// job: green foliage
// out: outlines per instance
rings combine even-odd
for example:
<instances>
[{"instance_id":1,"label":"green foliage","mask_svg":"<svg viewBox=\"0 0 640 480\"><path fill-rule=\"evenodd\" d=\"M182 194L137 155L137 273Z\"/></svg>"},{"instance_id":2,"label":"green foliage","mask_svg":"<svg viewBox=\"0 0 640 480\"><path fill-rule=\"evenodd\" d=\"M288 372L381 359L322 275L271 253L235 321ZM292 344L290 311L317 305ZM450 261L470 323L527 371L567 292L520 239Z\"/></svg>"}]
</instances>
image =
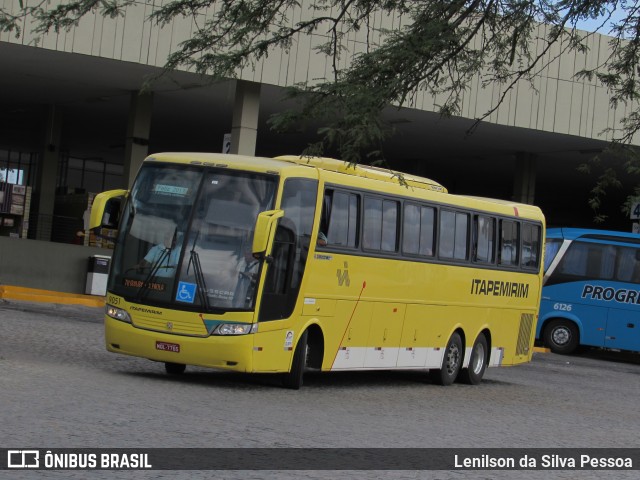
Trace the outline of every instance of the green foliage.
<instances>
[{"instance_id":1,"label":"green foliage","mask_svg":"<svg viewBox=\"0 0 640 480\"><path fill-rule=\"evenodd\" d=\"M577 78L596 79L609 90L612 108L624 104L627 113L619 130L615 131L614 144L628 145L640 127L639 97L640 11L637 1L619 0L345 0L171 0L154 3L148 21L165 26L182 17L192 18L195 27L190 37L168 56L165 69L184 69L207 75L213 79L234 78L245 68L254 68L277 49L289 50L306 35L314 34L316 54L324 56L331 67L329 77L314 79L291 89L291 98L299 101L300 109L282 113L271 120L272 127L281 130L300 128L312 119L319 126L319 141L310 146L305 153L335 152L348 163L384 161L384 142L395 130L382 121L381 111L390 106L414 106L419 93L439 99L440 114L447 116L460 114L462 101L472 82L479 81L482 86L495 85L501 94L486 112L480 112L472 130L482 121L491 116L519 82L531 82L549 63L568 51L587 53L590 33L578 31L575 26L584 19L601 19L602 25L608 24L614 10L623 14L611 31L611 54L604 64L576 72ZM90 12L111 17L120 15L136 0L72 0L57 2L19 0L17 8L0 7L0 31L23 35L24 17L33 18L34 33L42 35L71 27ZM616 187L614 172L605 170L599 177L590 202L597 213L607 189ZM380 18L402 18L401 28L390 30L380 27ZM626 165L629 173L638 173L640 163L632 156ZM353 48L355 34L364 39L356 52Z\"/></svg>"}]
</instances>

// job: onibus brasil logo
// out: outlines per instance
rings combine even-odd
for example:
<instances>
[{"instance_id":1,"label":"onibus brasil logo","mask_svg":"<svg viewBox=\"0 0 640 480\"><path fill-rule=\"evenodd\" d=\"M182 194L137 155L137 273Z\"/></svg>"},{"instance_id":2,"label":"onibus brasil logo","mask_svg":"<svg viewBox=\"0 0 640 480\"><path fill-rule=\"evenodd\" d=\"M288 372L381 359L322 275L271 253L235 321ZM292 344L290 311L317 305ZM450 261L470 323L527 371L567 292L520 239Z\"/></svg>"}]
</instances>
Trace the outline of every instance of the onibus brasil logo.
<instances>
[{"instance_id":1,"label":"onibus brasil logo","mask_svg":"<svg viewBox=\"0 0 640 480\"><path fill-rule=\"evenodd\" d=\"M7 469L129 469L152 469L147 453L121 453L91 452L87 453L67 452L61 453L48 450L42 455L40 450L32 449L16 450L7 450Z\"/></svg>"}]
</instances>

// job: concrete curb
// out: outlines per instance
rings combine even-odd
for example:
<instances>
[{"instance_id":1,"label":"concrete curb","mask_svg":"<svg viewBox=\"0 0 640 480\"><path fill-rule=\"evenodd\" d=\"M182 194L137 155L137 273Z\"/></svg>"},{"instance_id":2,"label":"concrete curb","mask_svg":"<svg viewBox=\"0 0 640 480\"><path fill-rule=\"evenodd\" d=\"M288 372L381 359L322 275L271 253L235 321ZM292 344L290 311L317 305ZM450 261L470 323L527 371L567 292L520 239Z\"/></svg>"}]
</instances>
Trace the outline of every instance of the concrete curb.
<instances>
[{"instance_id":1,"label":"concrete curb","mask_svg":"<svg viewBox=\"0 0 640 480\"><path fill-rule=\"evenodd\" d=\"M105 296L100 296L76 294L35 289L24 287L4 285L0 285L0 299L9 299L22 301L41 302L72 305L80 305L92 307L103 307L105 303Z\"/></svg>"},{"instance_id":2,"label":"concrete curb","mask_svg":"<svg viewBox=\"0 0 640 480\"><path fill-rule=\"evenodd\" d=\"M551 352L550 348L542 347L533 347L534 352L541 353L549 353Z\"/></svg>"}]
</instances>

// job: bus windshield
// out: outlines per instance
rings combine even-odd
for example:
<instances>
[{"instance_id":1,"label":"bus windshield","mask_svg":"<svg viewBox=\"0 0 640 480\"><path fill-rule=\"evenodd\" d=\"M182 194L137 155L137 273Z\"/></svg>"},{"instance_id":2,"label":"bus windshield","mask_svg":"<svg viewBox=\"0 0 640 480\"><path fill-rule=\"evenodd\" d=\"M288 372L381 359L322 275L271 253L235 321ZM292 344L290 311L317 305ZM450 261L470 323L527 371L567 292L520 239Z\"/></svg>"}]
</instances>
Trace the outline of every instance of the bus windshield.
<instances>
[{"instance_id":1,"label":"bus windshield","mask_svg":"<svg viewBox=\"0 0 640 480\"><path fill-rule=\"evenodd\" d=\"M545 244L544 267L544 272L547 272L549 267L556 256L562 244L562 239L547 238Z\"/></svg>"},{"instance_id":2,"label":"bus windshield","mask_svg":"<svg viewBox=\"0 0 640 480\"><path fill-rule=\"evenodd\" d=\"M277 184L276 176L216 168L203 169L148 162L141 169L124 210L118 240L118 247L114 253L108 287L109 291L130 300L163 306L193 307L201 311L237 309L251 310L255 302L255 285L261 264L251 256L254 225L259 212L273 208Z\"/></svg>"}]
</instances>

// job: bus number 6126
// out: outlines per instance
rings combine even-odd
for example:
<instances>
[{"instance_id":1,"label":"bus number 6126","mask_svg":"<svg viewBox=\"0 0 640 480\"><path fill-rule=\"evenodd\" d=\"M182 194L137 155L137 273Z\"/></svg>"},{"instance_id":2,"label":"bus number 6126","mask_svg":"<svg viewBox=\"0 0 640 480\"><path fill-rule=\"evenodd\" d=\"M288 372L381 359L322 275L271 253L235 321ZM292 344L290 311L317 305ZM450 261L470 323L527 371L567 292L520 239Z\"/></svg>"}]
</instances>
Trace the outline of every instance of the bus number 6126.
<instances>
[{"instance_id":1,"label":"bus number 6126","mask_svg":"<svg viewBox=\"0 0 640 480\"><path fill-rule=\"evenodd\" d=\"M571 304L559 303L555 303L553 307L555 311L556 310L569 312L572 311L572 306Z\"/></svg>"}]
</instances>

